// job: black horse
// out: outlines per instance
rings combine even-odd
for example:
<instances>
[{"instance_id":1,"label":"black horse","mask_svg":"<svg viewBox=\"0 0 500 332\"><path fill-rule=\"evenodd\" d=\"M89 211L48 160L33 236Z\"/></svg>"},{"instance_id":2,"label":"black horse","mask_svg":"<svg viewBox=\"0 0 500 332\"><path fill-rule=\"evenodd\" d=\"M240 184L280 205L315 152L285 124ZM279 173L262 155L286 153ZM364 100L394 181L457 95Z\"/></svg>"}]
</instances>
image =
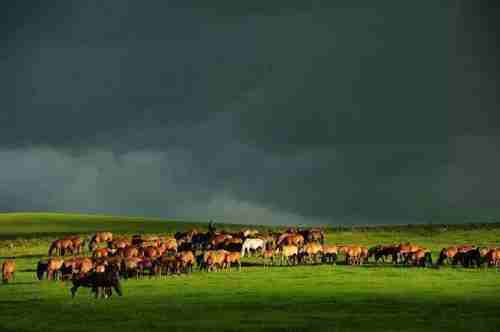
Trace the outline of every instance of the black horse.
<instances>
[{"instance_id":1,"label":"black horse","mask_svg":"<svg viewBox=\"0 0 500 332\"><path fill-rule=\"evenodd\" d=\"M86 287L91 288L96 298L110 297L112 294L112 289L114 289L119 296L122 296L122 292L119 275L119 268L115 265L107 265L105 272L96 272L94 271L87 274L81 275L73 275L72 281L73 285L71 289L72 298L74 297L79 287Z\"/></svg>"},{"instance_id":2,"label":"black horse","mask_svg":"<svg viewBox=\"0 0 500 332\"><path fill-rule=\"evenodd\" d=\"M467 268L471 267L472 268L476 266L479 268L481 265L481 257L479 248L475 248L465 252L460 252L458 253L454 256L452 264L456 266L459 262L463 267Z\"/></svg>"}]
</instances>

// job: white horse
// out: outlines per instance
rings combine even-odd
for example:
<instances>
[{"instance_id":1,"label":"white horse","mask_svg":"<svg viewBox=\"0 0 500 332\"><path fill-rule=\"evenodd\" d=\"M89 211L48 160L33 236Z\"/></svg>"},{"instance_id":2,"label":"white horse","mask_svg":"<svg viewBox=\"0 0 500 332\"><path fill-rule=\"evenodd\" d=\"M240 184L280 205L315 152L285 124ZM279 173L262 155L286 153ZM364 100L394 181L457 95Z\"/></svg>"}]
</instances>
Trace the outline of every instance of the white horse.
<instances>
[{"instance_id":1,"label":"white horse","mask_svg":"<svg viewBox=\"0 0 500 332\"><path fill-rule=\"evenodd\" d=\"M241 257L244 257L246 253L250 251L251 250L255 250L259 249L263 251L264 249L265 251L265 241L262 239L257 238L255 239L246 239L243 244L242 247L241 253Z\"/></svg>"}]
</instances>

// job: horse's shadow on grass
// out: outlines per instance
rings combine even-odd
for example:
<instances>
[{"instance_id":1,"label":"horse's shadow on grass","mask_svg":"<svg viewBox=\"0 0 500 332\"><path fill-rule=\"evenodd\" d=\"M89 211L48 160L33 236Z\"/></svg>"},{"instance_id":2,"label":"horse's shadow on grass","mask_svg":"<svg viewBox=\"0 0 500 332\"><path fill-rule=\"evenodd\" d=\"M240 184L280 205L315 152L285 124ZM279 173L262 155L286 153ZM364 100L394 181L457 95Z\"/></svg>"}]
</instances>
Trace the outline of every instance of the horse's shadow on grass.
<instances>
[{"instance_id":1,"label":"horse's shadow on grass","mask_svg":"<svg viewBox=\"0 0 500 332\"><path fill-rule=\"evenodd\" d=\"M18 281L15 281L11 282L3 284L0 285L0 289L2 287L11 287L21 285L31 285L36 283L36 281L22 281L16 282Z\"/></svg>"},{"instance_id":2,"label":"horse's shadow on grass","mask_svg":"<svg viewBox=\"0 0 500 332\"><path fill-rule=\"evenodd\" d=\"M0 259L18 259L35 258L41 258L45 256L42 254L25 254L27 255L9 256L0 256Z\"/></svg>"}]
</instances>

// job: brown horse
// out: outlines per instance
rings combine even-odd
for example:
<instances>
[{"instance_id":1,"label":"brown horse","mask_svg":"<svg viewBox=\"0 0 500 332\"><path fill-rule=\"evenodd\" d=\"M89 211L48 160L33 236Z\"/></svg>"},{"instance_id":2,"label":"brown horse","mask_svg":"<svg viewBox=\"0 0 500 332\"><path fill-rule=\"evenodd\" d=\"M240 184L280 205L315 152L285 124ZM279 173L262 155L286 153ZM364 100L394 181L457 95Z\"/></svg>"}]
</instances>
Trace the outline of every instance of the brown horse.
<instances>
[{"instance_id":1,"label":"brown horse","mask_svg":"<svg viewBox=\"0 0 500 332\"><path fill-rule=\"evenodd\" d=\"M211 239L209 243L212 249L216 249L221 247L227 239L232 239L232 235L226 234L219 234L217 235L216 235Z\"/></svg>"},{"instance_id":2,"label":"brown horse","mask_svg":"<svg viewBox=\"0 0 500 332\"><path fill-rule=\"evenodd\" d=\"M426 248L421 248L414 252L412 252L409 259L415 266L428 267L432 266L432 259L430 250L424 249Z\"/></svg>"},{"instance_id":3,"label":"brown horse","mask_svg":"<svg viewBox=\"0 0 500 332\"><path fill-rule=\"evenodd\" d=\"M64 263L64 260L61 258L50 258L47 262L41 261L39 261L37 268L37 276L39 280L42 280L45 272L47 273L47 279L50 280L55 280L58 278Z\"/></svg>"},{"instance_id":4,"label":"brown horse","mask_svg":"<svg viewBox=\"0 0 500 332\"><path fill-rule=\"evenodd\" d=\"M486 255L485 254L485 258L489 266L491 266L500 267L500 248L493 248L495 249L490 249Z\"/></svg>"},{"instance_id":5,"label":"brown horse","mask_svg":"<svg viewBox=\"0 0 500 332\"><path fill-rule=\"evenodd\" d=\"M107 248L98 248L94 250L92 255L93 255L94 259L95 258L107 257L109 254L109 249Z\"/></svg>"},{"instance_id":6,"label":"brown horse","mask_svg":"<svg viewBox=\"0 0 500 332\"><path fill-rule=\"evenodd\" d=\"M397 251L397 252L399 256L399 262L400 262L404 264L408 264L411 257L411 254L417 251L422 248L419 246L408 242L406 243L402 243L398 246Z\"/></svg>"},{"instance_id":7,"label":"brown horse","mask_svg":"<svg viewBox=\"0 0 500 332\"><path fill-rule=\"evenodd\" d=\"M300 253L299 257L302 262L306 263L306 260L311 263L314 263L321 259L322 251L323 253L323 248L321 244L314 242L310 242L306 244L305 244Z\"/></svg>"},{"instance_id":8,"label":"brown horse","mask_svg":"<svg viewBox=\"0 0 500 332\"><path fill-rule=\"evenodd\" d=\"M336 261L338 253L338 249L336 245L328 245L324 244L322 247L323 256L322 258L325 263L329 263L334 264L336 263Z\"/></svg>"},{"instance_id":9,"label":"brown horse","mask_svg":"<svg viewBox=\"0 0 500 332\"><path fill-rule=\"evenodd\" d=\"M96 248L99 243L103 243L112 241L113 239L113 234L110 232L98 232L90 239L89 246L89 250L92 251Z\"/></svg>"},{"instance_id":10,"label":"brown horse","mask_svg":"<svg viewBox=\"0 0 500 332\"><path fill-rule=\"evenodd\" d=\"M183 252L179 252L176 256L177 259L180 263L180 269L187 273L193 271L193 267L195 263L195 259L194 255L192 251L181 251Z\"/></svg>"},{"instance_id":11,"label":"brown horse","mask_svg":"<svg viewBox=\"0 0 500 332\"><path fill-rule=\"evenodd\" d=\"M162 255L165 252L177 252L178 248L177 240L174 238L168 238L162 243L161 247L162 251Z\"/></svg>"},{"instance_id":12,"label":"brown horse","mask_svg":"<svg viewBox=\"0 0 500 332\"><path fill-rule=\"evenodd\" d=\"M282 265L284 261L285 263L289 265L296 265L298 262L298 250L299 250L298 246L294 245L284 245L279 248L280 259L280 265Z\"/></svg>"},{"instance_id":13,"label":"brown horse","mask_svg":"<svg viewBox=\"0 0 500 332\"><path fill-rule=\"evenodd\" d=\"M324 242L324 232L322 229L316 228L312 228L314 229L304 230L299 232L304 238L306 243L313 242L317 242L321 244L325 243Z\"/></svg>"},{"instance_id":14,"label":"brown horse","mask_svg":"<svg viewBox=\"0 0 500 332\"><path fill-rule=\"evenodd\" d=\"M264 267L269 266L274 264L275 249L267 249L262 252L262 257L264 260Z\"/></svg>"},{"instance_id":15,"label":"brown horse","mask_svg":"<svg viewBox=\"0 0 500 332\"><path fill-rule=\"evenodd\" d=\"M237 265L239 272L241 269L241 253L239 252L228 252L225 257L225 261L224 264L226 268L227 269L231 269L232 265L235 264Z\"/></svg>"},{"instance_id":16,"label":"brown horse","mask_svg":"<svg viewBox=\"0 0 500 332\"><path fill-rule=\"evenodd\" d=\"M83 241L79 236L75 235L71 235L64 238L63 240L70 240L72 243L72 253L78 255L82 253L83 251L84 242Z\"/></svg>"},{"instance_id":17,"label":"brown horse","mask_svg":"<svg viewBox=\"0 0 500 332\"><path fill-rule=\"evenodd\" d=\"M49 248L48 255L51 257L55 250L56 255L60 256L64 256L66 253L66 251L70 251L72 253L74 252L73 248L73 241L70 239L63 239L59 240L54 240Z\"/></svg>"},{"instance_id":18,"label":"brown horse","mask_svg":"<svg viewBox=\"0 0 500 332\"><path fill-rule=\"evenodd\" d=\"M137 280L139 277L139 266L140 262L144 259L137 257L131 257L129 258L124 258L121 263L121 270L123 274L126 278L135 277Z\"/></svg>"},{"instance_id":19,"label":"brown horse","mask_svg":"<svg viewBox=\"0 0 500 332\"><path fill-rule=\"evenodd\" d=\"M2 265L2 281L3 283L7 283L13 280L15 272L16 272L16 264L15 260L11 259L7 260L5 260Z\"/></svg>"},{"instance_id":20,"label":"brown horse","mask_svg":"<svg viewBox=\"0 0 500 332\"><path fill-rule=\"evenodd\" d=\"M355 264L359 265L363 263L362 257L363 251L362 247L357 245L353 245L349 246L342 246L339 250L339 252L343 253L345 256L345 261L347 265L351 265Z\"/></svg>"},{"instance_id":21,"label":"brown horse","mask_svg":"<svg viewBox=\"0 0 500 332\"><path fill-rule=\"evenodd\" d=\"M298 247L302 247L303 246L305 241L303 236L300 234L283 234L278 240L278 246L289 245L293 245Z\"/></svg>"},{"instance_id":22,"label":"brown horse","mask_svg":"<svg viewBox=\"0 0 500 332\"><path fill-rule=\"evenodd\" d=\"M131 244L129 240L128 242L128 239L122 238L116 238L118 239L113 239L113 240L109 242L109 247L115 249L123 249L130 245Z\"/></svg>"},{"instance_id":23,"label":"brown horse","mask_svg":"<svg viewBox=\"0 0 500 332\"><path fill-rule=\"evenodd\" d=\"M224 250L209 250L204 253L204 258L203 256L204 264L205 268L209 271L217 271L223 269L225 265L225 259L228 252Z\"/></svg>"}]
</instances>

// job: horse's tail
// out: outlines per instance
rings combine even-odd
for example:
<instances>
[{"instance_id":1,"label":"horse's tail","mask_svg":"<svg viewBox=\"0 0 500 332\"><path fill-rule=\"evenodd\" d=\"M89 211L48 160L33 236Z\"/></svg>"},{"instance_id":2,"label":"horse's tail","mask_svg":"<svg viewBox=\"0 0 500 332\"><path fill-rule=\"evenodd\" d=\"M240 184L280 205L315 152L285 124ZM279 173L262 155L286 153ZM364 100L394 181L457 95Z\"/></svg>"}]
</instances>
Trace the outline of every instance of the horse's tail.
<instances>
[{"instance_id":1,"label":"horse's tail","mask_svg":"<svg viewBox=\"0 0 500 332\"><path fill-rule=\"evenodd\" d=\"M241 257L244 257L245 255L245 250L246 248L245 243L243 243L241 251Z\"/></svg>"}]
</instances>

